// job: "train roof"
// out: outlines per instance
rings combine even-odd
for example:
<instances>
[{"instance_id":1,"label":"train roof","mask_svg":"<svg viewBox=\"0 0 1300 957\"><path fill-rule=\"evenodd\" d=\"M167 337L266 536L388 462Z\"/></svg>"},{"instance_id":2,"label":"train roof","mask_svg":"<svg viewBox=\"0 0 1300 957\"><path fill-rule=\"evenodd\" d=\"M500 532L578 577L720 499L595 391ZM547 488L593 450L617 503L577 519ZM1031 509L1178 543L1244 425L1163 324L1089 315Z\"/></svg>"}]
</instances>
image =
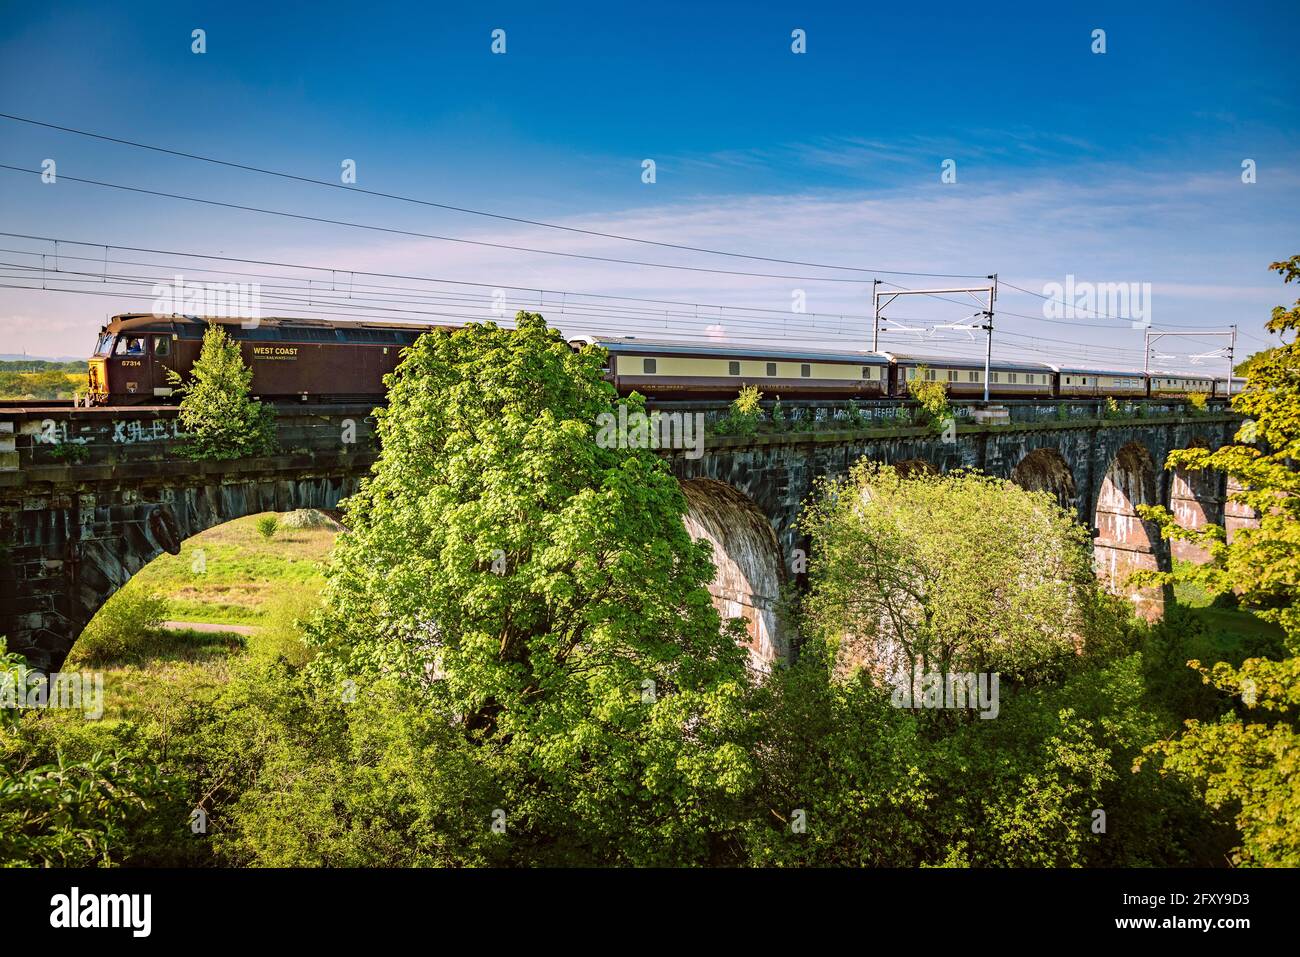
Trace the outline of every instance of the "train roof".
<instances>
[{"instance_id":1,"label":"train roof","mask_svg":"<svg viewBox=\"0 0 1300 957\"><path fill-rule=\"evenodd\" d=\"M713 342L702 344L634 337L619 337L596 335L580 335L567 338L571 345L595 344L614 354L639 354L650 351L660 354L691 356L705 356L721 354L739 357L801 359L816 361L835 361L859 364L888 364L890 358L884 353L869 352L817 350L796 347L784 348L777 346L745 345Z\"/></svg>"},{"instance_id":2,"label":"train roof","mask_svg":"<svg viewBox=\"0 0 1300 957\"><path fill-rule=\"evenodd\" d=\"M1099 375L1117 377L1134 377L1143 378L1148 374L1141 370L1131 369L1127 370L1119 369L1109 369L1071 365L1054 365L1050 368L1061 374Z\"/></svg>"},{"instance_id":3,"label":"train roof","mask_svg":"<svg viewBox=\"0 0 1300 957\"><path fill-rule=\"evenodd\" d=\"M1165 370L1151 370L1147 373L1150 377L1196 379L1201 379L1213 381L1216 377L1212 374L1199 372L1195 373Z\"/></svg>"},{"instance_id":4,"label":"train roof","mask_svg":"<svg viewBox=\"0 0 1300 957\"><path fill-rule=\"evenodd\" d=\"M885 353L892 359L901 364L916 365L940 365L946 368L975 369L984 369L984 359L976 359L938 356L925 356ZM1036 372L1055 371L1048 363L1011 361L993 359L990 363L990 369Z\"/></svg>"},{"instance_id":5,"label":"train roof","mask_svg":"<svg viewBox=\"0 0 1300 957\"><path fill-rule=\"evenodd\" d=\"M103 331L115 333L145 330L159 325L203 328L212 323L220 325L242 325L250 320L231 317L208 317L178 314L166 316L136 313L115 315L105 326ZM322 319L276 316L257 319L258 327L279 327L337 329L363 328L368 329L426 331L433 329L454 327L415 323L381 322L346 319Z\"/></svg>"}]
</instances>

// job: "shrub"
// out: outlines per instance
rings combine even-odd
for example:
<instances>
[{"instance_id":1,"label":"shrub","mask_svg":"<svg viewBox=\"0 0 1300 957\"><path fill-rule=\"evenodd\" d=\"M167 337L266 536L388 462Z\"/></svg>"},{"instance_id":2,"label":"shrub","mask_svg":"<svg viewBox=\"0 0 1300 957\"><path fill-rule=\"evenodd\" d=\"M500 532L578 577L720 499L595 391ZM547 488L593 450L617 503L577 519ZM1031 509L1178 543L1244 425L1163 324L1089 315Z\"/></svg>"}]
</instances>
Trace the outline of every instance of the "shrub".
<instances>
[{"instance_id":1,"label":"shrub","mask_svg":"<svg viewBox=\"0 0 1300 957\"><path fill-rule=\"evenodd\" d=\"M69 655L69 661L85 663L138 659L152 653L156 648L159 630L168 613L168 602L166 598L135 582L129 582L106 602L83 631Z\"/></svg>"},{"instance_id":2,"label":"shrub","mask_svg":"<svg viewBox=\"0 0 1300 957\"><path fill-rule=\"evenodd\" d=\"M747 436L754 434L762 417L761 402L762 394L756 386L744 386L732 402L728 415L717 423L715 430L718 434Z\"/></svg>"},{"instance_id":3,"label":"shrub","mask_svg":"<svg viewBox=\"0 0 1300 957\"><path fill-rule=\"evenodd\" d=\"M774 403L770 413L770 419L773 431L782 432L786 430L788 426L787 418L778 395Z\"/></svg>"},{"instance_id":4,"label":"shrub","mask_svg":"<svg viewBox=\"0 0 1300 957\"><path fill-rule=\"evenodd\" d=\"M919 403L929 426L937 434L941 434L954 420L954 413L948 401L946 384L935 380L927 380L925 377L927 370L925 366L917 367L916 377L907 382L908 389L914 400Z\"/></svg>"},{"instance_id":5,"label":"shrub","mask_svg":"<svg viewBox=\"0 0 1300 957\"><path fill-rule=\"evenodd\" d=\"M273 515L266 515L258 519L256 525L257 530L263 538L269 540L274 537L279 527L279 521L277 517Z\"/></svg>"},{"instance_id":6,"label":"shrub","mask_svg":"<svg viewBox=\"0 0 1300 957\"><path fill-rule=\"evenodd\" d=\"M297 668L309 662L316 652L304 642L304 623L310 620L320 607L321 602L319 594L306 589L296 589L280 593L269 610L265 621L257 629L249 641L249 652L256 658L285 661L290 667Z\"/></svg>"}]
</instances>

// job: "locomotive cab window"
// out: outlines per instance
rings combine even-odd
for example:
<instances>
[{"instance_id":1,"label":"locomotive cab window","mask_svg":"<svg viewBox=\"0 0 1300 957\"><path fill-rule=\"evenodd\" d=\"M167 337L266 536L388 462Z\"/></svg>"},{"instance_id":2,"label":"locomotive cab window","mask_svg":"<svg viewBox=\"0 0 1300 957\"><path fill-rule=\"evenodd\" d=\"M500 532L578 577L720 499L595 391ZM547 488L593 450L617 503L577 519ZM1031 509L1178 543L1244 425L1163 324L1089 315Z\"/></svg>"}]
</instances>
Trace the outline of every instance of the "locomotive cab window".
<instances>
[{"instance_id":1,"label":"locomotive cab window","mask_svg":"<svg viewBox=\"0 0 1300 957\"><path fill-rule=\"evenodd\" d=\"M95 355L107 355L111 353L114 336L106 333L100 337L95 350Z\"/></svg>"},{"instance_id":2,"label":"locomotive cab window","mask_svg":"<svg viewBox=\"0 0 1300 957\"><path fill-rule=\"evenodd\" d=\"M768 362L766 365L766 375L772 377L777 376L777 364L774 362Z\"/></svg>"},{"instance_id":3,"label":"locomotive cab window","mask_svg":"<svg viewBox=\"0 0 1300 957\"><path fill-rule=\"evenodd\" d=\"M655 374L657 369L657 363L655 358L643 358L643 370L644 374Z\"/></svg>"},{"instance_id":4,"label":"locomotive cab window","mask_svg":"<svg viewBox=\"0 0 1300 957\"><path fill-rule=\"evenodd\" d=\"M153 339L153 351L155 356L164 357L168 356L170 351L170 339L166 336L155 336Z\"/></svg>"},{"instance_id":5,"label":"locomotive cab window","mask_svg":"<svg viewBox=\"0 0 1300 957\"><path fill-rule=\"evenodd\" d=\"M118 339L114 354L120 356L126 355L133 356L145 355L145 339L142 337L123 336Z\"/></svg>"},{"instance_id":6,"label":"locomotive cab window","mask_svg":"<svg viewBox=\"0 0 1300 957\"><path fill-rule=\"evenodd\" d=\"M738 376L740 375L740 361L729 361L728 367L729 375Z\"/></svg>"}]
</instances>

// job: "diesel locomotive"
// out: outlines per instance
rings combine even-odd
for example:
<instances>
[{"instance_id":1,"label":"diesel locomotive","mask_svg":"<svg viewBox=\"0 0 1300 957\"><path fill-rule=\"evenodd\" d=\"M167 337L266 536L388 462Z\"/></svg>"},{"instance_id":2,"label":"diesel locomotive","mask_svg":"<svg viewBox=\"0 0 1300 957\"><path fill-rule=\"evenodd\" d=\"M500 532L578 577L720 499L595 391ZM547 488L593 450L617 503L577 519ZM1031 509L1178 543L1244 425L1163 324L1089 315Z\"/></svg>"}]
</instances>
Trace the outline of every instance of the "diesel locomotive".
<instances>
[{"instance_id":1,"label":"diesel locomotive","mask_svg":"<svg viewBox=\"0 0 1300 957\"><path fill-rule=\"evenodd\" d=\"M253 372L251 395L266 401L360 402L381 401L384 396L383 376L397 367L402 349L435 326L267 317L256 322L186 316L159 317L147 314L116 315L101 331L94 355L89 361L88 397L92 405L169 404L174 389L168 371L174 371L187 378L198 356L209 320L220 325L239 346L244 362Z\"/></svg>"}]
</instances>

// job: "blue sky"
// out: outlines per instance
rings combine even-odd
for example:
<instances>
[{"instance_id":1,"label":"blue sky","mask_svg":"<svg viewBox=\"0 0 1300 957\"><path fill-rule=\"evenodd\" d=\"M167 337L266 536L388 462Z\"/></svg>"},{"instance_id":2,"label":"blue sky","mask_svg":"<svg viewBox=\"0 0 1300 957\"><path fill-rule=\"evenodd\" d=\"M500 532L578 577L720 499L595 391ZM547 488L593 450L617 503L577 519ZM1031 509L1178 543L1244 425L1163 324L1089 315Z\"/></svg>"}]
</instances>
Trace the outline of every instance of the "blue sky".
<instances>
[{"instance_id":1,"label":"blue sky","mask_svg":"<svg viewBox=\"0 0 1300 957\"><path fill-rule=\"evenodd\" d=\"M665 4L428 4L404 10L326 2L283 11L252 4L9 5L0 21L0 112L337 182L342 159L356 160L359 187L634 236L818 263L1000 277L1034 291L1072 275L1081 281L1151 283L1154 326L1187 329L1242 325L1244 351L1261 346L1268 308L1289 299L1266 265L1300 250L1300 124L1289 4L1090 4L913 5ZM818 316L870 314L870 285L721 275L551 257L260 216L0 171L0 231L521 286L733 306L670 331L730 337L766 335L862 345L861 321L754 323L742 308L788 310L796 288ZM608 257L818 277L851 275L666 250L524 226L244 173L0 120L0 163L35 169L52 157L62 174L389 227ZM82 355L106 314L145 307L128 298L0 289L0 353ZM1003 288L998 351L1140 366L1143 336L1121 321L1045 322L1041 299ZM903 335L885 344L915 351L970 351L968 337L950 332L931 339ZM969 309L919 300L905 315L921 323L962 321ZM652 327L609 315L604 329L651 334ZM52 252L50 244L3 239L4 248ZM491 53L491 30L506 30L506 55ZM206 30L207 53L191 53L191 30ZM791 53L791 30L806 30L807 53ZM1256 160L1258 182L1241 183L1244 158ZM957 182L940 182L941 163L956 161ZM642 183L642 160L656 161L656 183ZM1106 53L1090 51L1096 28L1106 30ZM594 329L601 316L561 321ZM914 288L937 280L889 277ZM1177 350L1214 349L1208 338ZM3 262L39 262L10 252Z\"/></svg>"}]
</instances>

